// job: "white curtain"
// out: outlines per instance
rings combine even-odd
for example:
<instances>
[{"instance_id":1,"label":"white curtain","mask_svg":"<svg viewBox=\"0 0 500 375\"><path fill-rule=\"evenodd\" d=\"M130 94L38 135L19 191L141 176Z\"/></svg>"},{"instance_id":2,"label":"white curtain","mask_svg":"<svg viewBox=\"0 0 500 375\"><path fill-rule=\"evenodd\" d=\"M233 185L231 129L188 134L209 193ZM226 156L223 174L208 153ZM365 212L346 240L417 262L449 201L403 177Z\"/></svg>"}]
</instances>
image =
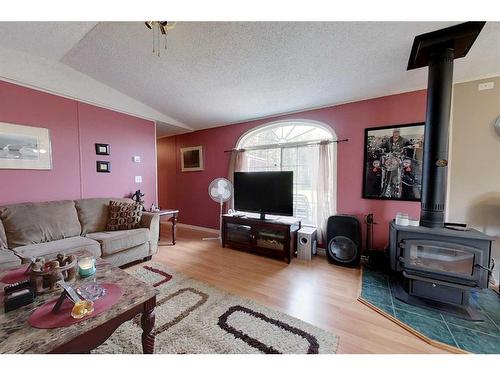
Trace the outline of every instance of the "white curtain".
<instances>
[{"instance_id":1,"label":"white curtain","mask_svg":"<svg viewBox=\"0 0 500 375\"><path fill-rule=\"evenodd\" d=\"M234 186L234 172L247 171L247 162L245 152L245 150L232 150L230 158L228 173L228 179ZM227 203L227 209L234 209L234 201L232 196L231 198Z\"/></svg>"},{"instance_id":2,"label":"white curtain","mask_svg":"<svg viewBox=\"0 0 500 375\"><path fill-rule=\"evenodd\" d=\"M329 142L321 142L319 146L319 158L317 178L317 185L316 189L317 199L316 220L317 226L317 234L318 242L326 245L326 226L328 217L336 213L336 181L337 169L336 150L337 144Z\"/></svg>"}]
</instances>

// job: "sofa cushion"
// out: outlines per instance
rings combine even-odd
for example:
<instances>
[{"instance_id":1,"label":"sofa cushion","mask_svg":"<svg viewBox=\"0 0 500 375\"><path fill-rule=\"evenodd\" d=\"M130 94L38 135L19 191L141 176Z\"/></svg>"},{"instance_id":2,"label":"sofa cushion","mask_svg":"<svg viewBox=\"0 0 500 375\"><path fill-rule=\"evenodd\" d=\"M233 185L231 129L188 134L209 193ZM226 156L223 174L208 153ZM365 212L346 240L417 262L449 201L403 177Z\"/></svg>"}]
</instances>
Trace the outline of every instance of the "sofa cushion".
<instances>
[{"instance_id":1,"label":"sofa cushion","mask_svg":"<svg viewBox=\"0 0 500 375\"><path fill-rule=\"evenodd\" d=\"M32 257L44 257L47 259L55 258L58 253L64 253L68 254L73 253L79 250L85 250L97 257L101 256L101 252L99 243L91 239L83 237L77 236L75 237L67 238L45 243L33 244L14 248L14 251L26 261Z\"/></svg>"},{"instance_id":2,"label":"sofa cushion","mask_svg":"<svg viewBox=\"0 0 500 375\"><path fill-rule=\"evenodd\" d=\"M14 268L19 265L21 264L21 262L20 258L15 255L13 251L4 248L0 248L0 271L9 269Z\"/></svg>"},{"instance_id":3,"label":"sofa cushion","mask_svg":"<svg viewBox=\"0 0 500 375\"><path fill-rule=\"evenodd\" d=\"M149 244L145 243L138 246L133 247L123 251L115 253L105 257L104 259L113 266L118 267L139 260L143 259L149 255Z\"/></svg>"},{"instance_id":4,"label":"sofa cushion","mask_svg":"<svg viewBox=\"0 0 500 375\"><path fill-rule=\"evenodd\" d=\"M149 241L149 230L145 228L140 228L136 229L117 231L99 232L87 234L87 237L92 239L100 243L103 257L143 244Z\"/></svg>"},{"instance_id":5,"label":"sofa cushion","mask_svg":"<svg viewBox=\"0 0 500 375\"><path fill-rule=\"evenodd\" d=\"M109 231L126 230L133 229L140 227L143 206L141 204L134 202L130 203L126 202L110 201L109 206L109 210L108 219L106 227L106 230Z\"/></svg>"},{"instance_id":6,"label":"sofa cushion","mask_svg":"<svg viewBox=\"0 0 500 375\"><path fill-rule=\"evenodd\" d=\"M82 229L82 235L86 235L87 233L102 232L106 230L109 208L109 203L111 200L115 201L132 202L134 200L127 198L90 198L86 199L75 200L75 204Z\"/></svg>"},{"instance_id":7,"label":"sofa cushion","mask_svg":"<svg viewBox=\"0 0 500 375\"><path fill-rule=\"evenodd\" d=\"M79 236L81 232L81 228L74 202L72 201L55 201L51 202L31 203L16 204L0 207L0 218L3 223L9 248L13 249L17 247L57 240L69 237Z\"/></svg>"}]
</instances>

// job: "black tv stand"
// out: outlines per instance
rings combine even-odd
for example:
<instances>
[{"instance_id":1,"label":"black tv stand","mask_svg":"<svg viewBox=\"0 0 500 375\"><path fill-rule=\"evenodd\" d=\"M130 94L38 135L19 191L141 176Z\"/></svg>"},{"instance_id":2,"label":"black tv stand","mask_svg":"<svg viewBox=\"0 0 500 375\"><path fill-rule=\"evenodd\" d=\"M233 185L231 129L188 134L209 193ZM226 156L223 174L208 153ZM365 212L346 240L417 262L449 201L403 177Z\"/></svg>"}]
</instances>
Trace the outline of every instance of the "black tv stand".
<instances>
[{"instance_id":1,"label":"black tv stand","mask_svg":"<svg viewBox=\"0 0 500 375\"><path fill-rule=\"evenodd\" d=\"M222 246L250 252L275 258L285 259L287 263L290 263L291 256L296 252L297 240L297 231L301 228L301 224L300 220L292 217L288 218L281 218L274 220L265 220L265 215L261 214L260 218L241 217L237 217L229 215L223 215L222 222Z\"/></svg>"},{"instance_id":2,"label":"black tv stand","mask_svg":"<svg viewBox=\"0 0 500 375\"><path fill-rule=\"evenodd\" d=\"M267 214L263 213L260 213L260 220L266 220L266 216L265 215Z\"/></svg>"}]
</instances>

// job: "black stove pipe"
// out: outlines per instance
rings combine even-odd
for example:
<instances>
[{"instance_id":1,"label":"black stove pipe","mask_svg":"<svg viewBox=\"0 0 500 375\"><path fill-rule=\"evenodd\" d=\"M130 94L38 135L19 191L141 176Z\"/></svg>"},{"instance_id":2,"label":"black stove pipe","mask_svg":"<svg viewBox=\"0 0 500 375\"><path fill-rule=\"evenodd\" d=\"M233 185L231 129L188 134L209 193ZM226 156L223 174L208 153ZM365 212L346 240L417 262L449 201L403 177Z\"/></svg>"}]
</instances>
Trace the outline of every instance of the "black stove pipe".
<instances>
[{"instance_id":1,"label":"black stove pipe","mask_svg":"<svg viewBox=\"0 0 500 375\"><path fill-rule=\"evenodd\" d=\"M422 188L420 225L427 227L444 227L444 213L446 197L448 154L448 138L453 80L453 71L454 49L443 46L435 49L429 56L429 66L427 96L427 102L426 123L424 141Z\"/></svg>"},{"instance_id":2,"label":"black stove pipe","mask_svg":"<svg viewBox=\"0 0 500 375\"><path fill-rule=\"evenodd\" d=\"M421 206L421 213L420 224L426 227L435 228L444 226L444 213L446 197L448 156L448 139L453 79L453 63L454 59L465 57L471 48L485 24L483 21L474 21L460 24L416 36L411 51L407 69L411 70L429 66L427 96L427 105L423 160Z\"/></svg>"}]
</instances>

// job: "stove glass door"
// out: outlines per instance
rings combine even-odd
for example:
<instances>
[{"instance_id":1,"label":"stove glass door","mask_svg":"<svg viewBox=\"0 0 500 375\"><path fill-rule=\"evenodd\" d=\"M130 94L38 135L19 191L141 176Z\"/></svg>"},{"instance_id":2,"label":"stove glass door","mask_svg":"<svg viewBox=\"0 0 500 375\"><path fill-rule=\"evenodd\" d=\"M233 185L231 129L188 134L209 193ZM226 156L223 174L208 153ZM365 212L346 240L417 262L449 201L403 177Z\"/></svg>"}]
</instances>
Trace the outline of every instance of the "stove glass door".
<instances>
[{"instance_id":1,"label":"stove glass door","mask_svg":"<svg viewBox=\"0 0 500 375\"><path fill-rule=\"evenodd\" d=\"M405 266L409 268L421 270L427 272L437 273L462 278L473 279L475 268L475 259L480 253L478 249L457 244L437 241L405 241Z\"/></svg>"}]
</instances>

